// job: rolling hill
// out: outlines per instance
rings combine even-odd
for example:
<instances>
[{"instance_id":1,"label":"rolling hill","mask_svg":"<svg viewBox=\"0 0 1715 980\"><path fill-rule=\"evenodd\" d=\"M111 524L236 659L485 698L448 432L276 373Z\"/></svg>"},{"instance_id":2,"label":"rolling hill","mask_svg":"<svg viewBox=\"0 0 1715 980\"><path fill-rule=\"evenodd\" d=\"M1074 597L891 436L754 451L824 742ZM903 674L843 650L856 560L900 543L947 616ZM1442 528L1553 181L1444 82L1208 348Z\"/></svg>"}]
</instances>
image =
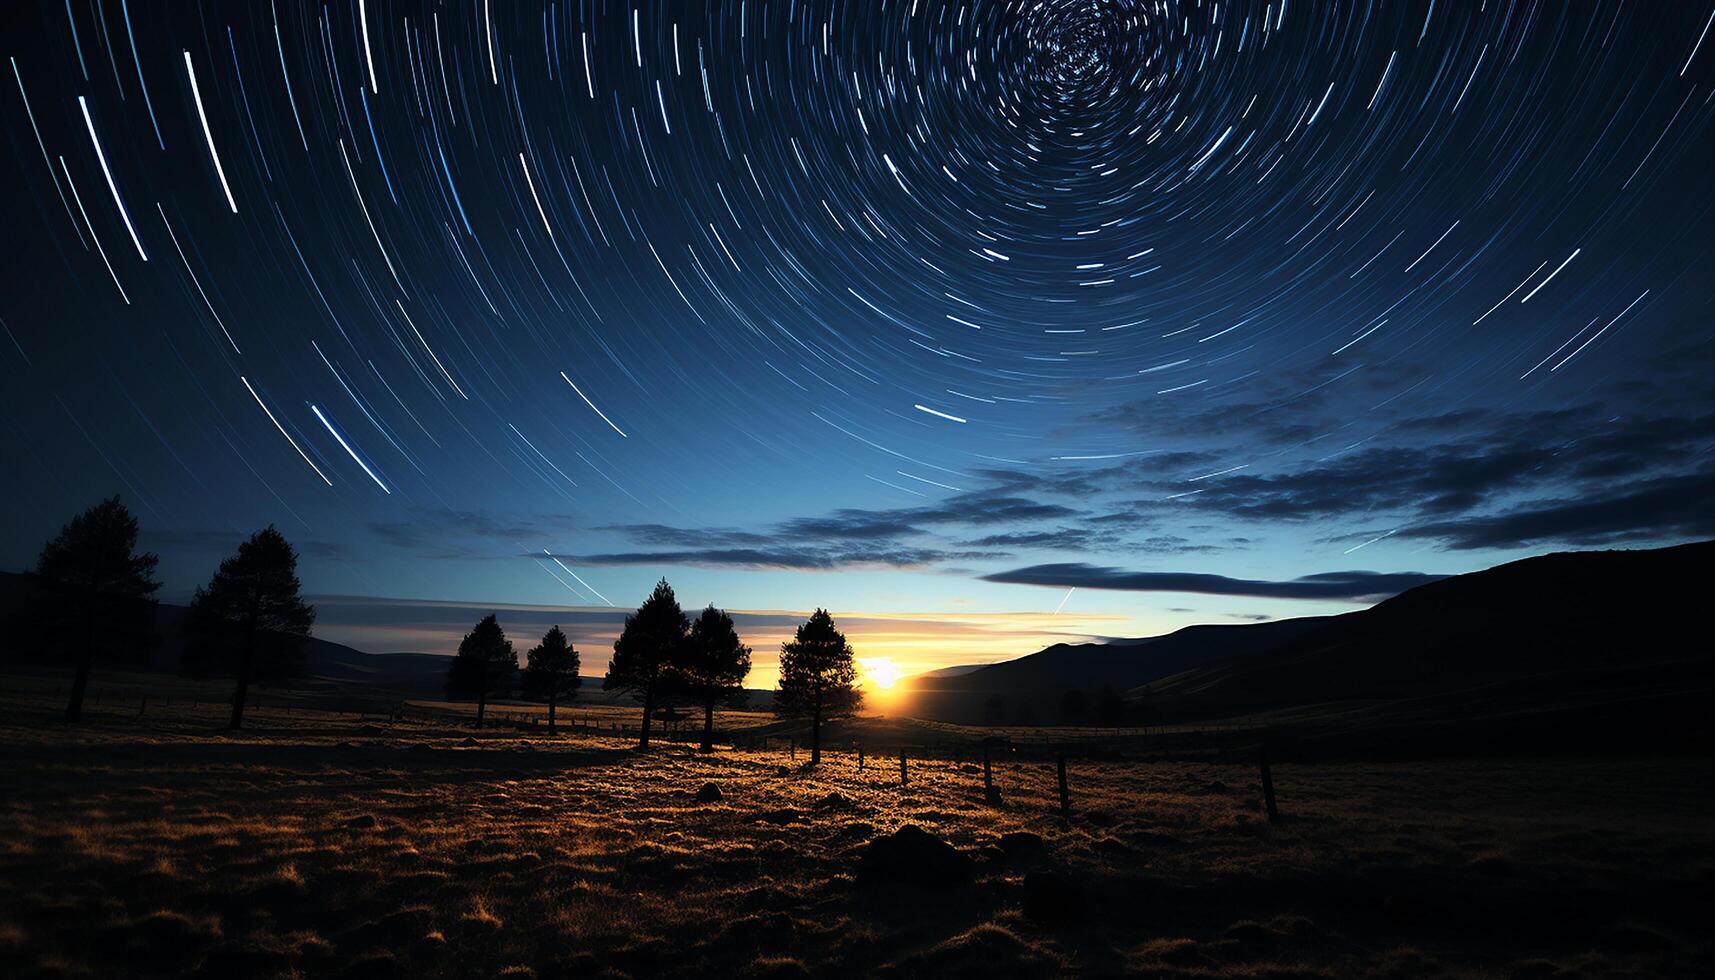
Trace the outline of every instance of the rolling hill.
<instances>
[{"instance_id":1,"label":"rolling hill","mask_svg":"<svg viewBox=\"0 0 1715 980\"><path fill-rule=\"evenodd\" d=\"M912 678L907 710L918 716L957 722L1055 723L1196 722L1256 715L1278 724L1317 724L1343 730L1460 724L1530 715L1546 726L1568 711L1587 721L1599 713L1613 724L1641 724L1680 731L1685 718L1707 712L1715 653L1701 609L1715 582L1715 541L1659 549L1556 553L1421 585L1364 611L1251 625L1191 627L1153 639L1049 647L1039 653L952 677Z\"/></svg>"},{"instance_id":2,"label":"rolling hill","mask_svg":"<svg viewBox=\"0 0 1715 980\"><path fill-rule=\"evenodd\" d=\"M1091 719L1062 711L1067 696L1081 697L1087 705L1103 696L1111 700L1129 689L1212 661L1261 653L1326 622L1324 618L1306 618L1258 624L1192 626L1160 637L1103 643L1057 644L1025 657L955 673L940 671L910 678L905 694L905 710L914 715L964 723L996 722L1050 724L1082 723Z\"/></svg>"},{"instance_id":3,"label":"rolling hill","mask_svg":"<svg viewBox=\"0 0 1715 980\"><path fill-rule=\"evenodd\" d=\"M1365 610L1330 618L1321 627L1268 650L1266 655L1210 663L1144 684L1130 694L1167 720L1191 720L1338 705L1393 717L1494 713L1506 709L1550 710L1567 701L1616 704L1709 694L1715 653L1704 609L1715 580L1715 541L1651 550L1558 553L1519 561L1421 586Z\"/></svg>"}]
</instances>

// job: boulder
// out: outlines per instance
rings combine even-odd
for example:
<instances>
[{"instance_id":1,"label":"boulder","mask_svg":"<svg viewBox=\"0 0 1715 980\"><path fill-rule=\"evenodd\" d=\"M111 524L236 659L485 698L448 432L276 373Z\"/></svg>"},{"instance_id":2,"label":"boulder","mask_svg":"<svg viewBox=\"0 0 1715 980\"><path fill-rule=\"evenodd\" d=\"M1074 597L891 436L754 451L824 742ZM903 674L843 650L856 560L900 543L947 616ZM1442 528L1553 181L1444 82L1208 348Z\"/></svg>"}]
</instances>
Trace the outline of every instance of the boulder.
<instances>
[{"instance_id":1,"label":"boulder","mask_svg":"<svg viewBox=\"0 0 1715 980\"><path fill-rule=\"evenodd\" d=\"M973 875L974 864L971 858L948 843L913 825L905 825L890 835L873 839L863 848L858 869L859 880L869 883L907 883L934 888L951 887L967 883Z\"/></svg>"},{"instance_id":2,"label":"boulder","mask_svg":"<svg viewBox=\"0 0 1715 980\"><path fill-rule=\"evenodd\" d=\"M706 782L695 792L695 800L699 803L711 803L719 801L723 798L723 793L719 786L712 782Z\"/></svg>"},{"instance_id":3,"label":"boulder","mask_svg":"<svg viewBox=\"0 0 1715 980\"><path fill-rule=\"evenodd\" d=\"M1003 834L997 842L998 847L1009 857L1018 857L1043 851L1046 842L1040 835L1026 831L1016 831Z\"/></svg>"}]
</instances>

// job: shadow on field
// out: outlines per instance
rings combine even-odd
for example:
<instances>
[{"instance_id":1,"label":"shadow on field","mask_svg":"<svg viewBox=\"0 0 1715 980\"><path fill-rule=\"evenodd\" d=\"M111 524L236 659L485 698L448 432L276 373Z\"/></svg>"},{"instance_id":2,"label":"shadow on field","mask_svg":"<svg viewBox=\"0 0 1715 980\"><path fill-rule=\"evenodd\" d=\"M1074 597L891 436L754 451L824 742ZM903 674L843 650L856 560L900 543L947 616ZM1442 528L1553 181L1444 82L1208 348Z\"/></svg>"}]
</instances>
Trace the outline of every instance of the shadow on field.
<instances>
[{"instance_id":1,"label":"shadow on field","mask_svg":"<svg viewBox=\"0 0 1715 980\"><path fill-rule=\"evenodd\" d=\"M550 775L572 767L591 768L620 764L635 755L629 749L580 746L537 751L530 748L461 746L457 736L399 744L360 744L348 741L332 743L279 740L317 734L351 734L350 729L331 729L324 733L301 729L277 731L255 729L205 742L168 742L122 739L99 744L75 745L44 745L31 749L30 763L45 768L84 768L94 765L111 768L164 768L180 773L227 766L312 772L332 767L408 767L415 771L432 772L440 783L462 778L487 781L498 777L516 778Z\"/></svg>"}]
</instances>

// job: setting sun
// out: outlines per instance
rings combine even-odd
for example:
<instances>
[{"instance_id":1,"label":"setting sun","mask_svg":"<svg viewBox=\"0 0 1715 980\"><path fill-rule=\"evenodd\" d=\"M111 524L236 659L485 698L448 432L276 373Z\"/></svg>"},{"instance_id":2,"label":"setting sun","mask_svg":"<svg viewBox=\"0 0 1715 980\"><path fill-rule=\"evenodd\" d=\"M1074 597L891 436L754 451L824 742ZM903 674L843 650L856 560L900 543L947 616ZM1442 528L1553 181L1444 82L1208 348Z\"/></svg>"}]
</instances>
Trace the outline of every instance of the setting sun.
<instances>
[{"instance_id":1,"label":"setting sun","mask_svg":"<svg viewBox=\"0 0 1715 980\"><path fill-rule=\"evenodd\" d=\"M862 670L865 680L880 689L891 689L901 677L901 672L895 663L889 658L860 658L858 662Z\"/></svg>"}]
</instances>

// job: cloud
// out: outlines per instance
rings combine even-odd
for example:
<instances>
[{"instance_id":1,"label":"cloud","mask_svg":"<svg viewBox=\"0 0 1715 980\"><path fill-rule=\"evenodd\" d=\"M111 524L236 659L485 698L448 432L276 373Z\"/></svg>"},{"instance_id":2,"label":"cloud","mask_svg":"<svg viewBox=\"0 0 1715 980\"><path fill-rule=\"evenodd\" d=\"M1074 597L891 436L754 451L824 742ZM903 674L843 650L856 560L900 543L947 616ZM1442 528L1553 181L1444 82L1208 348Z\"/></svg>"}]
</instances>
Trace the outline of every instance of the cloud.
<instances>
[{"instance_id":1,"label":"cloud","mask_svg":"<svg viewBox=\"0 0 1715 980\"><path fill-rule=\"evenodd\" d=\"M696 529L680 528L656 523L607 525L595 530L619 533L638 543L654 547L673 548L699 548L765 545L772 540L771 535L728 528L708 528Z\"/></svg>"},{"instance_id":2,"label":"cloud","mask_svg":"<svg viewBox=\"0 0 1715 980\"><path fill-rule=\"evenodd\" d=\"M1215 574L1176 572L1142 572L1078 563L1057 563L1036 565L982 576L985 580L1000 583L1145 592L1164 592L1288 599L1372 600L1386 597L1444 577L1417 572L1389 573L1366 571L1327 572L1284 581L1238 579Z\"/></svg>"},{"instance_id":3,"label":"cloud","mask_svg":"<svg viewBox=\"0 0 1715 980\"><path fill-rule=\"evenodd\" d=\"M680 550L663 550L552 555L569 563L587 566L673 566L766 568L812 571L824 571L856 566L883 566L899 568L917 568L948 560L990 560L1007 557L1004 553L945 550L937 548L862 544L847 546L835 544L822 547L785 545L759 548L715 548Z\"/></svg>"},{"instance_id":4,"label":"cloud","mask_svg":"<svg viewBox=\"0 0 1715 980\"><path fill-rule=\"evenodd\" d=\"M1004 492L983 491L960 493L934 505L886 509L843 508L818 516L792 518L755 531L729 528L682 528L659 524L610 525L597 529L620 534L649 549L559 556L586 565L670 565L827 570L850 566L922 567L950 560L991 560L1012 557L1006 552L992 550L1006 542L1006 534L990 535L984 542L949 547L935 543L934 531L947 527L982 527L1024 524L1078 516L1079 512L1069 507ZM1079 544L1087 543L1088 535L1062 531Z\"/></svg>"},{"instance_id":5,"label":"cloud","mask_svg":"<svg viewBox=\"0 0 1715 980\"><path fill-rule=\"evenodd\" d=\"M1705 472L1646 481L1631 489L1596 499L1572 498L1533 501L1491 516L1436 522L1400 530L1398 536L1437 539L1456 550L1517 547L1543 541L1587 545L1632 541L1715 537L1715 472Z\"/></svg>"},{"instance_id":6,"label":"cloud","mask_svg":"<svg viewBox=\"0 0 1715 980\"><path fill-rule=\"evenodd\" d=\"M1715 452L1715 414L1629 418L1594 405L1551 412L1493 414L1473 409L1408 420L1382 433L1390 442L1357 448L1297 469L1223 474L1204 483L1152 481L1143 484L1166 497L1189 492L1182 505L1248 521L1308 521L1382 514L1398 515L1398 524L1418 523L1427 529L1416 536L1475 542L1464 547L1499 547L1530 541L1581 543L1589 539L1582 524L1608 528L1600 534L1624 534L1629 521L1646 537L1680 526L1700 526L1664 488L1665 515L1641 508L1628 515L1573 506L1585 493L1604 492L1616 482L1641 488L1688 477L1688 471ZM1553 519L1546 513L1527 527L1522 521L1527 512L1572 509ZM1546 497L1541 504L1520 504L1530 494ZM1486 529L1483 533L1459 533L1466 524ZM1425 434L1443 437L1423 444Z\"/></svg>"},{"instance_id":7,"label":"cloud","mask_svg":"<svg viewBox=\"0 0 1715 980\"><path fill-rule=\"evenodd\" d=\"M144 529L138 537L145 549L171 554L188 554L200 557L212 554L229 555L251 535L250 531L195 529ZM342 543L322 539L293 536L290 540L295 550L301 555L335 559L349 557L349 550Z\"/></svg>"},{"instance_id":8,"label":"cloud","mask_svg":"<svg viewBox=\"0 0 1715 980\"><path fill-rule=\"evenodd\" d=\"M454 558L496 557L497 553L489 545L496 542L512 544L522 540L536 540L562 533L572 522L568 516L547 514L536 517L498 517L487 512L446 508L412 507L407 521L373 521L368 529L378 538L396 547L416 552L425 557ZM480 547L469 547L470 542L480 543Z\"/></svg>"}]
</instances>

